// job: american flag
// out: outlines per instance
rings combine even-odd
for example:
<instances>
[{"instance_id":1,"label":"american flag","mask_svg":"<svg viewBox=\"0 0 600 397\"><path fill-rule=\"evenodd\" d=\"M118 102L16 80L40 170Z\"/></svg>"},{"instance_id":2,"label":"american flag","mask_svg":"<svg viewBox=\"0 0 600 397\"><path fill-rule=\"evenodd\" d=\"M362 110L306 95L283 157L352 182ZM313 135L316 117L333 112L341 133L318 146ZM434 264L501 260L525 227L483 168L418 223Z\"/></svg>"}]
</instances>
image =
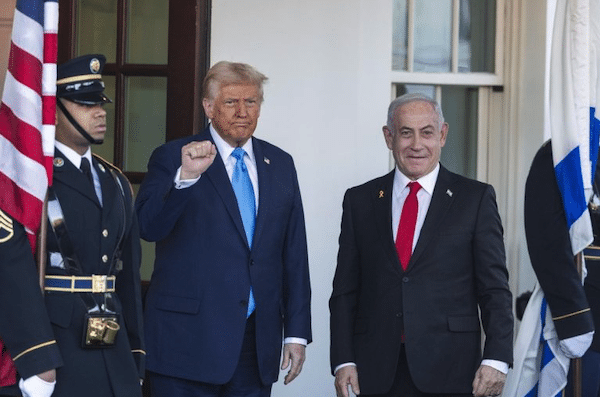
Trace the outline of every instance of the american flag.
<instances>
[{"instance_id":1,"label":"american flag","mask_svg":"<svg viewBox=\"0 0 600 397\"><path fill-rule=\"evenodd\" d=\"M8 67L0 109L0 208L24 225L27 230L32 250L35 251L37 233L40 227L43 204L48 186L52 180L52 162L54 153L56 72L58 19L58 0L17 0L13 24L13 28ZM16 380L14 367L8 353L2 349L0 355L0 386L14 384Z\"/></svg>"}]
</instances>

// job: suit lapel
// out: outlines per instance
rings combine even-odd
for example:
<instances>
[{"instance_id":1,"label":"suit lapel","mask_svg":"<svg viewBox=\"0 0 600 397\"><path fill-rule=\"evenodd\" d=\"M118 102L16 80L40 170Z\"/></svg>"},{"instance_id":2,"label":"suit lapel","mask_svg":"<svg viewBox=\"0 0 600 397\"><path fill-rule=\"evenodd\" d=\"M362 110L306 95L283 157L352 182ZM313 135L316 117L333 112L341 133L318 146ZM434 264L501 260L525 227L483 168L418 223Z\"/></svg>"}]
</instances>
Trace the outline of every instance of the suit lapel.
<instances>
[{"instance_id":1,"label":"suit lapel","mask_svg":"<svg viewBox=\"0 0 600 397\"><path fill-rule=\"evenodd\" d=\"M207 170L204 175L206 175L214 187L224 204L232 220L243 239L248 243L236 198L228 175L222 157L221 153L218 153L212 165ZM201 141L207 140L214 143L207 127L203 132L195 137L194 140Z\"/></svg>"},{"instance_id":2,"label":"suit lapel","mask_svg":"<svg viewBox=\"0 0 600 397\"><path fill-rule=\"evenodd\" d=\"M415 248L411 257L408 270L410 270L412 265L417 261L437 231L453 201L452 187L454 183L455 179L452 174L440 165L440 169L428 211Z\"/></svg>"},{"instance_id":3,"label":"suit lapel","mask_svg":"<svg viewBox=\"0 0 600 397\"><path fill-rule=\"evenodd\" d=\"M75 190L88 199L94 202L99 208L100 205L93 186L89 181L86 176L57 149L55 149L55 157L53 171L53 179L59 182L68 188Z\"/></svg>"},{"instance_id":4,"label":"suit lapel","mask_svg":"<svg viewBox=\"0 0 600 397\"><path fill-rule=\"evenodd\" d=\"M380 240L389 259L389 263L393 264L394 271L400 274L401 268L397 254L393 237L392 224L391 226L392 212L393 184L395 170L393 170L381 179L381 183L377 185L371 195L371 200L373 207L376 226L380 236Z\"/></svg>"},{"instance_id":5,"label":"suit lapel","mask_svg":"<svg viewBox=\"0 0 600 397\"><path fill-rule=\"evenodd\" d=\"M253 246L257 246L257 243L264 229L266 220L266 209L270 208L271 194L271 173L270 175L271 160L267 157L263 151L263 147L257 139L253 138L253 147L257 170L259 190L259 198L258 209L253 240Z\"/></svg>"}]
</instances>

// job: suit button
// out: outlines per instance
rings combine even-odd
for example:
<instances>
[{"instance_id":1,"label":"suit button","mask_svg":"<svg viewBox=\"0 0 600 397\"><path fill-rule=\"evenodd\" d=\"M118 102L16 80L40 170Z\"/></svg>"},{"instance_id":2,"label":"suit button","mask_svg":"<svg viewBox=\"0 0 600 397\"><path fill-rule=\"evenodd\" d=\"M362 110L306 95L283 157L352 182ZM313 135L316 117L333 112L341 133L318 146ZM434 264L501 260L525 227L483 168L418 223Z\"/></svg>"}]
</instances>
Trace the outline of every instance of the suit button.
<instances>
[{"instance_id":1,"label":"suit button","mask_svg":"<svg viewBox=\"0 0 600 397\"><path fill-rule=\"evenodd\" d=\"M403 277L402 281L406 283L407 282L409 281L409 278L407 277Z\"/></svg>"},{"instance_id":2,"label":"suit button","mask_svg":"<svg viewBox=\"0 0 600 397\"><path fill-rule=\"evenodd\" d=\"M403 314L401 311L400 313L396 313L396 317L402 317L403 315Z\"/></svg>"},{"instance_id":3,"label":"suit button","mask_svg":"<svg viewBox=\"0 0 600 397\"><path fill-rule=\"evenodd\" d=\"M240 300L240 306L245 307L247 307L248 303L246 300L242 300L241 302Z\"/></svg>"},{"instance_id":4,"label":"suit button","mask_svg":"<svg viewBox=\"0 0 600 397\"><path fill-rule=\"evenodd\" d=\"M250 260L250 266L253 266L254 264L254 260Z\"/></svg>"},{"instance_id":5,"label":"suit button","mask_svg":"<svg viewBox=\"0 0 600 397\"><path fill-rule=\"evenodd\" d=\"M101 258L103 263L107 263L108 259L108 256L107 255L103 255Z\"/></svg>"},{"instance_id":6,"label":"suit button","mask_svg":"<svg viewBox=\"0 0 600 397\"><path fill-rule=\"evenodd\" d=\"M102 232L102 236L106 238L107 236L108 238L108 230L106 229L105 228Z\"/></svg>"}]
</instances>

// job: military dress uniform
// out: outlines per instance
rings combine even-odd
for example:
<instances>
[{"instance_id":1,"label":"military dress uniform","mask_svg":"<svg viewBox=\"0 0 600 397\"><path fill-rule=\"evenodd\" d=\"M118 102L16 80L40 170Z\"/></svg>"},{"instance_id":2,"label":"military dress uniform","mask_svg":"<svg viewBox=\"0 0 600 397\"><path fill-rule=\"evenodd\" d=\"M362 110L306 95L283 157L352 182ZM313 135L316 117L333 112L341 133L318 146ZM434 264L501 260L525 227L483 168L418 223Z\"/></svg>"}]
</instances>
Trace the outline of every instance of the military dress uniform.
<instances>
[{"instance_id":1,"label":"military dress uniform","mask_svg":"<svg viewBox=\"0 0 600 397\"><path fill-rule=\"evenodd\" d=\"M140 395L139 379L144 377L141 293L139 267L141 253L137 220L133 210L130 185L123 175L115 172L120 182L115 181L108 164L94 158L93 165L99 178L102 194L102 205L96 195L93 184L60 151L55 150L53 188L63 211L65 224L76 256L81 266L81 274L71 274L64 262L57 254L61 251L51 225L49 223L47 242L48 257L45 302L58 344L65 361L64 366L57 370L57 382L54 396L118 396L128 397ZM111 310L118 313L120 329L117 334L114 346L102 348L82 348L85 316L89 310L82 296L89 292L68 292L63 289L70 289L70 277L75 276L84 282L92 275L115 276L116 280L112 287L109 278L106 282L106 290L112 290L114 285L114 292L91 292L99 307L109 301L112 305ZM120 260L114 260L120 250Z\"/></svg>"},{"instance_id":2,"label":"military dress uniform","mask_svg":"<svg viewBox=\"0 0 600 397\"><path fill-rule=\"evenodd\" d=\"M141 251L137 219L133 206L131 186L124 175L116 168L98 157L92 156L89 170L79 169L80 154L69 145L75 145L64 134L65 129L73 127L92 144L96 143L66 108L65 102L70 101L78 105L78 118L87 107L93 108L111 101L104 94L104 84L100 77L106 58L99 54L77 57L57 67L57 105L64 116L57 124L57 142L54 156L53 183L49 191L47 245L47 262L45 280L45 302L56 340L65 364L58 369L54 397L141 397L140 379L144 377L144 347L143 342L140 267ZM86 152L81 163L90 164ZM65 117L72 126L64 125Z\"/></svg>"},{"instance_id":3,"label":"military dress uniform","mask_svg":"<svg viewBox=\"0 0 600 397\"><path fill-rule=\"evenodd\" d=\"M600 351L600 289L600 255L594 253L595 259L590 255L597 250L592 247L587 249L586 261L588 272L584 287L575 265L566 218L559 189L556 180L552 158L552 148L549 140L540 148L533 161L526 184L525 195L525 230L531 262L551 312L558 338L562 340L591 332L597 330L590 350ZM591 210L595 237L595 244L600 245L600 241L597 236L600 224L600 213ZM583 382L584 396L597 396L597 390L594 394L586 391L585 364ZM597 168L595 177L596 185L600 187L600 173ZM566 389L567 395L572 392L572 386L568 385ZM597 374L595 378L600 379Z\"/></svg>"},{"instance_id":4,"label":"military dress uniform","mask_svg":"<svg viewBox=\"0 0 600 397\"><path fill-rule=\"evenodd\" d=\"M6 213L0 210L0 334L14 362L20 376L25 378L44 372L62 365L62 359L47 316L38 280L37 270L24 227ZM18 385L0 388L0 395L20 395Z\"/></svg>"}]
</instances>

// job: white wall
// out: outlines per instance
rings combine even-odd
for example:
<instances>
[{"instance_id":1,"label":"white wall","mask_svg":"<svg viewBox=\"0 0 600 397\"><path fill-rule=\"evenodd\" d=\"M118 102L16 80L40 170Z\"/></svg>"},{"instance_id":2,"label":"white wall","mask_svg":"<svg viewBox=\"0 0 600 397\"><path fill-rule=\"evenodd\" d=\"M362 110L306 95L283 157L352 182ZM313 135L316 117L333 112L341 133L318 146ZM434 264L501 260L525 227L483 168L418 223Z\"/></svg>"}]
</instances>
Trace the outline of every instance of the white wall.
<instances>
[{"instance_id":1,"label":"white wall","mask_svg":"<svg viewBox=\"0 0 600 397\"><path fill-rule=\"evenodd\" d=\"M240 61L251 64L270 78L265 90L265 100L255 135L277 145L292 154L296 163L306 216L312 288L313 342L307 349L307 361L299 378L285 387L281 380L274 386L273 397L335 396L329 366L329 318L328 303L336 260L343 194L346 189L389 171L389 153L384 142L380 127L385 123L390 94L389 72L391 68L391 2L387 0L221 0L212 2L211 65L220 60Z\"/></svg>"}]
</instances>

